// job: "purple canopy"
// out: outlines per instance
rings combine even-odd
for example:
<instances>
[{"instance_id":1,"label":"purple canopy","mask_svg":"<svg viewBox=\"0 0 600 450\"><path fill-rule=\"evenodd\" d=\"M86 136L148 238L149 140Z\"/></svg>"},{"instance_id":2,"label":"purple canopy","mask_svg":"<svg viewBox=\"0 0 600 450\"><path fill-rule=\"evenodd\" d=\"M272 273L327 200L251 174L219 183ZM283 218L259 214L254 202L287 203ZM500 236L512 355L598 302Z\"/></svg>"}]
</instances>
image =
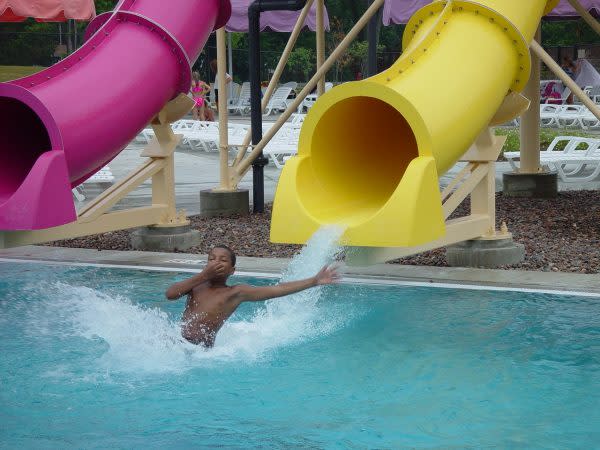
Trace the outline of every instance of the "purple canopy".
<instances>
[{"instance_id":1,"label":"purple canopy","mask_svg":"<svg viewBox=\"0 0 600 450\"><path fill-rule=\"evenodd\" d=\"M430 3L432 0L386 0L384 5L383 16L383 21L384 25L407 23L416 10ZM553 18L566 17L578 17L577 13L567 0L561 0L560 4L547 16ZM596 13L600 13L600 0L580 0L581 4L590 11Z\"/></svg>"},{"instance_id":2,"label":"purple canopy","mask_svg":"<svg viewBox=\"0 0 600 450\"><path fill-rule=\"evenodd\" d=\"M261 13L261 30L268 28L274 31L281 32L291 32L300 14L300 11L270 11ZM232 10L231 18L226 25L226 30L236 32L248 32L248 7L254 0L231 0ZM313 4L305 22L305 26L308 26L312 31L316 31L316 2ZM324 18L325 29L329 31L329 21L326 8Z\"/></svg>"}]
</instances>

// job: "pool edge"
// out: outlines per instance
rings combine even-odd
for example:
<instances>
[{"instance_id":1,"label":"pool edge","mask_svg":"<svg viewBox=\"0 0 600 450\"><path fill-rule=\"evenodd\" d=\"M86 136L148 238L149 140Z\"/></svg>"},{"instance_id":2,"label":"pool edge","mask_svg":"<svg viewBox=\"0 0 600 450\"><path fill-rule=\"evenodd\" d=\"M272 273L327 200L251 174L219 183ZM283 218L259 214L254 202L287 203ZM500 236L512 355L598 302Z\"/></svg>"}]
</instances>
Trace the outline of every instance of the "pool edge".
<instances>
[{"instance_id":1,"label":"pool edge","mask_svg":"<svg viewBox=\"0 0 600 450\"><path fill-rule=\"evenodd\" d=\"M439 287L449 287L471 289L490 289L536 291L565 294L589 294L600 297L600 274L581 274L558 272L541 272L533 271L399 265L393 264L381 264L368 267L345 267L344 272L345 278L350 281L377 284L429 285ZM194 271L201 267L206 259L206 255L131 251L112 251L41 246L27 246L0 251L0 261L5 260L46 263L58 263L135 268L153 270L184 271ZM264 277L276 276L286 267L290 260L285 258L238 257L237 274Z\"/></svg>"}]
</instances>

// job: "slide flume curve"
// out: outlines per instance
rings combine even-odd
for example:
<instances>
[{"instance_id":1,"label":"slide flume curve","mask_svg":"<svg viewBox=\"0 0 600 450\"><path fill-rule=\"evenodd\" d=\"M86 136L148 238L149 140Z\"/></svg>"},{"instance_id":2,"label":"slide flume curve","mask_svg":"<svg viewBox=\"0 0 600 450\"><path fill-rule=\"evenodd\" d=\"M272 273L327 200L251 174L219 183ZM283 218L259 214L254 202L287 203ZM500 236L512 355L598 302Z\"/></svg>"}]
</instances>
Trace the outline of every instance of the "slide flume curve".
<instances>
[{"instance_id":1,"label":"slide flume curve","mask_svg":"<svg viewBox=\"0 0 600 450\"><path fill-rule=\"evenodd\" d=\"M161 109L166 103L181 93L188 93L191 81L191 62L195 61L212 31L223 26L229 18L231 11L230 0L121 0L113 12L98 16L89 26L86 33L87 41L80 49L59 63L32 76L0 84L0 230L30 230L48 228L76 221L76 215L71 189L87 179L116 156Z\"/></svg>"}]
</instances>

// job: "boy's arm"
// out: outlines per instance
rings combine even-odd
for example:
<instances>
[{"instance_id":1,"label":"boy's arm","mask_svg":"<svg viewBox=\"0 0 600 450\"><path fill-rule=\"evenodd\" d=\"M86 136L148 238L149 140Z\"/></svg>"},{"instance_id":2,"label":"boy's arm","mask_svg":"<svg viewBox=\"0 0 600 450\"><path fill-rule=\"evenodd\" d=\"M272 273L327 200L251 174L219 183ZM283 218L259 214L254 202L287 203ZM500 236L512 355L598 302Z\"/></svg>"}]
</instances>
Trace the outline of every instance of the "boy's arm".
<instances>
[{"instance_id":1,"label":"boy's arm","mask_svg":"<svg viewBox=\"0 0 600 450\"><path fill-rule=\"evenodd\" d=\"M177 283L175 283L168 288L165 294L168 300L175 300L187 294L195 288L195 287L208 281L216 275L220 275L223 270L222 264L218 263L209 263L204 269L203 271L188 279Z\"/></svg>"},{"instance_id":2,"label":"boy's arm","mask_svg":"<svg viewBox=\"0 0 600 450\"><path fill-rule=\"evenodd\" d=\"M248 301L262 301L292 294L313 287L320 285L335 283L340 278L335 267L324 266L318 274L313 277L301 280L277 284L273 286L255 287L246 285L237 286L236 298L239 302Z\"/></svg>"}]
</instances>

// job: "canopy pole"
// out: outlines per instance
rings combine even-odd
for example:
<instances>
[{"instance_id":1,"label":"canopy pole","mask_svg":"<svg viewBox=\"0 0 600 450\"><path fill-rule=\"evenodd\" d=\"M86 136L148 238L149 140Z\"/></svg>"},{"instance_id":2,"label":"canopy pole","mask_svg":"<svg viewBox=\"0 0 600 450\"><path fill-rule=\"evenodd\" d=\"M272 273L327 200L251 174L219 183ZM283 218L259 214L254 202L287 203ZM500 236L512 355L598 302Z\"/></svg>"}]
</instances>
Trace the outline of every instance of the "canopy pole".
<instances>
[{"instance_id":1,"label":"canopy pole","mask_svg":"<svg viewBox=\"0 0 600 450\"><path fill-rule=\"evenodd\" d=\"M298 37L302 29L310 8L314 1L315 0L308 0L305 6L302 10L291 33L285 48L281 56L267 88L263 96L261 106L261 112L264 111L273 93L288 60L290 54L294 47ZM245 154L251 139L251 130L249 130L246 135L233 163L233 167L241 162Z\"/></svg>"},{"instance_id":2,"label":"canopy pole","mask_svg":"<svg viewBox=\"0 0 600 450\"><path fill-rule=\"evenodd\" d=\"M600 24L581 4L578 0L568 0L571 5L596 33L600 35Z\"/></svg>"},{"instance_id":3,"label":"canopy pole","mask_svg":"<svg viewBox=\"0 0 600 450\"><path fill-rule=\"evenodd\" d=\"M217 46L217 61L218 81L220 94L218 99L219 133L220 171L220 182L219 187L214 190L223 191L232 191L229 174L228 153L228 91L226 77L227 73L226 60L226 43L225 28L223 27L216 30Z\"/></svg>"},{"instance_id":4,"label":"canopy pole","mask_svg":"<svg viewBox=\"0 0 600 450\"><path fill-rule=\"evenodd\" d=\"M317 0L317 6L316 17L317 21L316 38L316 54L317 62L316 69L319 70L323 65L325 58L325 41L324 18L324 0ZM317 93L320 97L325 91L325 81L326 75L319 79L317 86Z\"/></svg>"},{"instance_id":5,"label":"canopy pole","mask_svg":"<svg viewBox=\"0 0 600 450\"><path fill-rule=\"evenodd\" d=\"M255 146L253 150L235 169L232 184L237 185L250 168L254 159L261 155L265 146L298 107L305 97L316 85L319 79L324 76L337 60L346 50L352 42L366 25L368 21L379 9L383 4L385 0L375 0L372 4L326 60L323 65L315 74L280 117Z\"/></svg>"},{"instance_id":6,"label":"canopy pole","mask_svg":"<svg viewBox=\"0 0 600 450\"><path fill-rule=\"evenodd\" d=\"M540 137L539 133L540 115L540 81L541 61L534 51L530 51L531 55L531 74L529 80L523 93L530 101L530 107L521 115L520 134L520 168L519 173L538 173L540 170ZM541 43L541 26L539 25L533 40Z\"/></svg>"},{"instance_id":7,"label":"canopy pole","mask_svg":"<svg viewBox=\"0 0 600 450\"><path fill-rule=\"evenodd\" d=\"M377 14L372 16L368 24L367 29L368 50L367 57L367 74L368 78L377 74L377 50L378 32L378 28L379 14ZM369 0L369 3L372 4L373 0Z\"/></svg>"},{"instance_id":8,"label":"canopy pole","mask_svg":"<svg viewBox=\"0 0 600 450\"><path fill-rule=\"evenodd\" d=\"M556 76L570 89L575 96L579 98L586 107L600 120L600 109L583 91L571 78L554 60L534 39L530 45L531 49Z\"/></svg>"}]
</instances>

